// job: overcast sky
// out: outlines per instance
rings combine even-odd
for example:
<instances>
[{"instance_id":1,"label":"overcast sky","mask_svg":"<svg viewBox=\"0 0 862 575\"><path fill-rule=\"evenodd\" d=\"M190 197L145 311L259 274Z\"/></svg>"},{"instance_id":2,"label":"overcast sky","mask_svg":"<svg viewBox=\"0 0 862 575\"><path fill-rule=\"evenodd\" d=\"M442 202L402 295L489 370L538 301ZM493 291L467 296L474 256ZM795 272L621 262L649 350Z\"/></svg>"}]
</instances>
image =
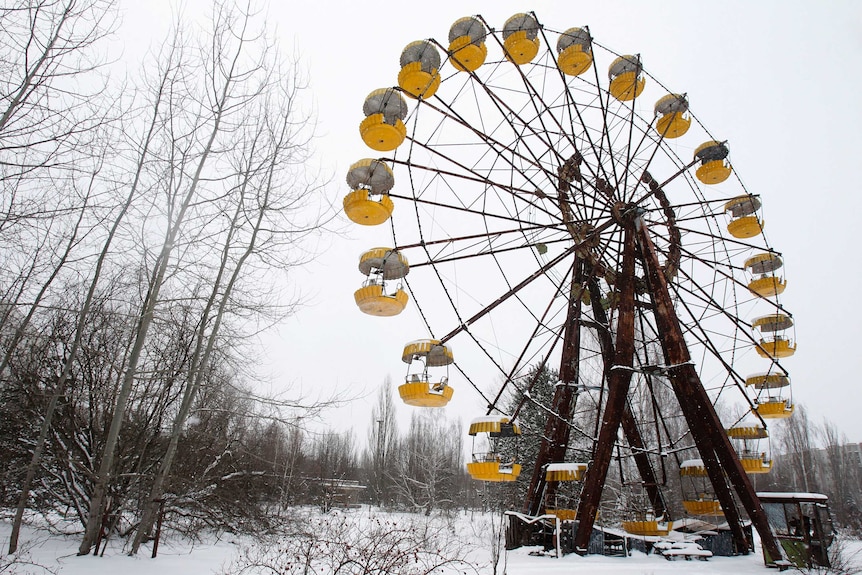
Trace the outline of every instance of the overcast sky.
<instances>
[{"instance_id":1,"label":"overcast sky","mask_svg":"<svg viewBox=\"0 0 862 575\"><path fill-rule=\"evenodd\" d=\"M371 90L396 84L401 49L410 41L433 37L446 45L449 25L462 16L479 14L499 28L514 13L533 10L541 23L558 30L587 25L596 41L620 53L640 53L646 69L667 86L688 94L692 112L710 131L730 141L734 167L749 191L761 195L769 245L783 253L788 287L781 300L796 320L797 354L784 362L792 376L794 401L805 405L815 423L828 417L853 441L862 441L862 380L857 363L862 336L857 290L862 276L857 241L862 205L859 188L862 148L861 76L855 70L862 54L862 2L745 1L703 2L684 1L520 2L501 1L484 3L442 0L424 3L366 1L273 2L268 11L284 51L299 54L310 74L319 123L318 160L335 177L328 193L337 204L349 190L344 180L347 168L358 159L376 156L362 143L358 132L363 100ZM428 335L412 305L396 318L376 318L359 313L352 296L363 278L355 268L361 251L391 242L385 230L350 225L344 237L332 236L316 261L293 278L312 297L310 303L265 340L274 387L316 393L334 388L369 397L333 414L332 424L341 430L353 424L363 440L377 386L389 375L397 386L406 370L399 357L405 342ZM125 1L123 34L129 59L139 57L141 48L160 39L172 15L169 0ZM448 410L466 421L481 413L481 405L466 386L460 386ZM186 14L208 13L209 1L186 2ZM415 408L399 406L403 419Z\"/></svg>"}]
</instances>

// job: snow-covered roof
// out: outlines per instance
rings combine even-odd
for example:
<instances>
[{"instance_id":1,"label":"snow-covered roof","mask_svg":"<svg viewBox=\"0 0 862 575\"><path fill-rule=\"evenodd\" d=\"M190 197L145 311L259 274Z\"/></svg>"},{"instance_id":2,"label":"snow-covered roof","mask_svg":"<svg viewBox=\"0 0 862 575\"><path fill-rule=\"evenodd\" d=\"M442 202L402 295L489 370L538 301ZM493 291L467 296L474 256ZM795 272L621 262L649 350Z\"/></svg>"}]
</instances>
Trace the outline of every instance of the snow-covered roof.
<instances>
[{"instance_id":1,"label":"snow-covered roof","mask_svg":"<svg viewBox=\"0 0 862 575\"><path fill-rule=\"evenodd\" d=\"M508 416L494 415L487 416L482 416L472 419L470 424L485 423L500 422L504 423L508 423L510 420Z\"/></svg>"},{"instance_id":2,"label":"snow-covered roof","mask_svg":"<svg viewBox=\"0 0 862 575\"><path fill-rule=\"evenodd\" d=\"M819 493L803 492L757 492L757 496L762 499L782 499L806 501L814 500L819 501L828 501L828 496Z\"/></svg>"},{"instance_id":3,"label":"snow-covered roof","mask_svg":"<svg viewBox=\"0 0 862 575\"><path fill-rule=\"evenodd\" d=\"M560 463L554 463L548 464L546 470L549 471L569 471L576 472L580 470L584 470L588 467L587 463L577 462L564 462Z\"/></svg>"}]
</instances>

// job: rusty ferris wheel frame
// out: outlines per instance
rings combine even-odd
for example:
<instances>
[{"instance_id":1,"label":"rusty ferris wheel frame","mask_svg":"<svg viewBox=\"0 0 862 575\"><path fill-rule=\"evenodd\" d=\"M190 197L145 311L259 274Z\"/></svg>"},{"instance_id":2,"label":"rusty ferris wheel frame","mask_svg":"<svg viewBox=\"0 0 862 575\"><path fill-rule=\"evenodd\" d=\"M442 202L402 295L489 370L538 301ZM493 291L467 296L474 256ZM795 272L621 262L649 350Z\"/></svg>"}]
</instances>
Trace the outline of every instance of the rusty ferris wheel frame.
<instances>
[{"instance_id":1,"label":"rusty ferris wheel frame","mask_svg":"<svg viewBox=\"0 0 862 575\"><path fill-rule=\"evenodd\" d=\"M653 461L678 437L661 439L660 421L652 438L632 400L635 388L650 394L661 384L674 396L693 448L699 455L739 551L751 547L742 523L744 510L772 558L781 555L751 483L714 406L717 398L732 396L742 404L742 416L757 412L741 370L753 364L758 344L747 315L759 305L782 312L779 300L760 297L747 290L739 259L754 249L774 253L763 236L740 239L725 232L725 207L740 198L754 198L734 172L727 185L703 186L693 172L716 160L730 176L726 146L689 114L686 96L672 93L644 70L639 56L620 55L596 43L587 29L554 30L538 23L534 15L519 15L517 45L509 41L513 30L496 30L478 16L487 55L478 67L459 62L458 36L447 45L433 40L412 43L402 55L402 74L410 67L404 55L411 51L418 63L430 48L444 55L444 61L426 73L431 80L414 95L407 86L373 95L386 106L401 98L394 122L382 113L380 123L402 123L397 148L380 160L391 167L399 184L384 195L404 207L390 219L395 251L410 258L411 275L404 279L432 337L442 345L463 341L474 346L502 383L490 395L468 363L455 356L455 367L486 401L488 414L504 411L501 402L512 394L520 398L512 419L533 399L530 368L558 368L558 376L536 462L525 462L531 474L522 511L536 516L551 504L557 485L544 479L547 464L567 461L573 448L572 433L589 440L589 463L577 506L576 550L586 551L615 449L625 445L656 517L669 513ZM690 122L708 143L698 148L670 136L674 121L662 123L659 107L643 111L643 79L673 101L670 112ZM562 70L561 41L586 31L591 65L573 75ZM579 406L588 395L596 421L593 433L578 425ZM613 67L621 62L623 73L635 72L629 92L614 86ZM610 85L598 72L598 59L612 59ZM769 357L769 372L787 373L776 358Z\"/></svg>"}]
</instances>

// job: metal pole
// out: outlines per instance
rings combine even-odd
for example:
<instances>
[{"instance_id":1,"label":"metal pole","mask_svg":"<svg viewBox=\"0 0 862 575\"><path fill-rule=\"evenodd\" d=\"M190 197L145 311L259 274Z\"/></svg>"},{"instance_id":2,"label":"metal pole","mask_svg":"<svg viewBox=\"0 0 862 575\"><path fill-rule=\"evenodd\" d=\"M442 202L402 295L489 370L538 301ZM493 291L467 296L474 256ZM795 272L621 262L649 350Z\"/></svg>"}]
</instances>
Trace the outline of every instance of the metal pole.
<instances>
[{"instance_id":1,"label":"metal pole","mask_svg":"<svg viewBox=\"0 0 862 575\"><path fill-rule=\"evenodd\" d=\"M156 558L159 544L162 526L164 512L165 502L165 498L160 498L162 499L154 500L154 503L159 503L159 510L157 520L156 532L155 534L151 558Z\"/></svg>"},{"instance_id":2,"label":"metal pole","mask_svg":"<svg viewBox=\"0 0 862 575\"><path fill-rule=\"evenodd\" d=\"M587 471L577 512L578 526L574 542L575 552L586 553L606 478L627 400L631 380L634 352L635 240L630 226L627 225L622 264L622 273L619 279L620 293L614 359L614 363L608 376L608 394L606 406L601 417L601 425L593 460Z\"/></svg>"},{"instance_id":3,"label":"metal pole","mask_svg":"<svg viewBox=\"0 0 862 575\"><path fill-rule=\"evenodd\" d=\"M570 435L569 421L572 413L579 370L581 298L578 294L583 277L583 263L576 259L574 271L571 281L566 322L564 326L563 343L560 369L559 373L560 383L556 386L551 406L552 413L548 416L540 444L530 484L527 491L523 509L528 515L538 515L542 506L543 492L546 492L545 502L554 497L555 485L545 483L544 470L546 464L564 461Z\"/></svg>"}]
</instances>

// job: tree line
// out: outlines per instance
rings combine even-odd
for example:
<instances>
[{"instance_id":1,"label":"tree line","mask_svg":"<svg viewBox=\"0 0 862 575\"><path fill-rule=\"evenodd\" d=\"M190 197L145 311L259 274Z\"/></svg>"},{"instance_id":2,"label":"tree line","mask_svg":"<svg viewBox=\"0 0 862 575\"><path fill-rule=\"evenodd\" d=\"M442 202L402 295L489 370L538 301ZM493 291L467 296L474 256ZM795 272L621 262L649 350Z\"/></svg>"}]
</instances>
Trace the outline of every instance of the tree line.
<instances>
[{"instance_id":1,"label":"tree line","mask_svg":"<svg viewBox=\"0 0 862 575\"><path fill-rule=\"evenodd\" d=\"M162 43L148 53L140 69L120 78L110 55L119 21L115 0L11 0L0 6L0 419L3 503L16 509L10 551L15 551L22 516L27 508L50 509L79 517L85 532L78 553L89 553L110 524L131 508L136 519L134 551L149 534L165 492L182 493L184 512L197 519L231 522L242 515L243 497L255 498L255 489L225 496L223 487L248 483L262 472L257 448L273 430L266 422L294 425L321 406L254 396L252 390L255 334L294 311L302 297L283 288L292 271L312 257L314 244L334 214L324 195L326 181L310 167L315 132L306 79L300 63L285 56L251 3L215 2L207 21L193 25L178 20ZM221 519L205 517L217 508L225 510ZM183 470L180 490L175 467Z\"/></svg>"}]
</instances>

